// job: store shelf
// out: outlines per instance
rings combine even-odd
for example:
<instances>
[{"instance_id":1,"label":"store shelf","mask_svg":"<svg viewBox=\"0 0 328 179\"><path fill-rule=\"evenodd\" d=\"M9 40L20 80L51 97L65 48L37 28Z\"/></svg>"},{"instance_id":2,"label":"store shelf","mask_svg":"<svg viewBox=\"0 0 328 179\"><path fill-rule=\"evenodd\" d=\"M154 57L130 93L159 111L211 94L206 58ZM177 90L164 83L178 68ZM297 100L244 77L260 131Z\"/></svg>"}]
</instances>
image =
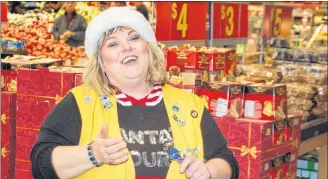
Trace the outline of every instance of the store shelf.
<instances>
[{"instance_id":1,"label":"store shelf","mask_svg":"<svg viewBox=\"0 0 328 179\"><path fill-rule=\"evenodd\" d=\"M322 134L327 133L328 129L328 119L327 117L323 117L325 118L322 118L307 122L302 124L301 127L301 141L304 141L312 138Z\"/></svg>"}]
</instances>

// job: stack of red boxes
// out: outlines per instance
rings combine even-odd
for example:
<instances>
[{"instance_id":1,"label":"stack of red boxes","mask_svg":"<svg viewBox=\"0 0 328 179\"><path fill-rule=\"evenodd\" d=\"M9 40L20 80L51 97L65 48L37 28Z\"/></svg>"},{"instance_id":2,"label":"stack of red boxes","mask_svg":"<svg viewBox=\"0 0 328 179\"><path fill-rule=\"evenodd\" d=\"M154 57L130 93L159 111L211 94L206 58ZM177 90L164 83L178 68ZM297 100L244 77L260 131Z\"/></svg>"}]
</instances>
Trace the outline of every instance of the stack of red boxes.
<instances>
[{"instance_id":1,"label":"stack of red boxes","mask_svg":"<svg viewBox=\"0 0 328 179\"><path fill-rule=\"evenodd\" d=\"M169 72L169 79L173 76L179 76L184 80L177 80L184 85L199 86L201 85L201 82L216 81L221 80L229 76L234 76L235 72L236 63L236 59L235 51L231 49L221 48L209 48L205 47L199 48L192 47L189 45L185 45L181 47L171 47L166 50L167 68Z\"/></svg>"},{"instance_id":2,"label":"stack of red boxes","mask_svg":"<svg viewBox=\"0 0 328 179\"><path fill-rule=\"evenodd\" d=\"M296 178L297 162L301 130L300 125L301 115L288 115L287 108L287 102L286 85L267 85L266 84L245 84L242 89L242 111L240 117L234 116L228 113L224 114L222 112L223 117L219 116L215 118L223 134L228 141L228 146L235 154L240 166L240 178L265 179ZM232 92L226 94L228 103L236 98L236 94ZM216 94L213 98L220 99L220 95ZM229 104L225 109L230 109ZM224 83L227 85L230 83ZM200 93L202 94L202 89Z\"/></svg>"},{"instance_id":3,"label":"stack of red boxes","mask_svg":"<svg viewBox=\"0 0 328 179\"><path fill-rule=\"evenodd\" d=\"M228 141L228 147L233 151L236 158L239 163L240 171L240 179L280 179L291 177L296 177L297 155L300 137L300 126L299 122L301 116L290 116L288 120L276 121L255 120L249 119L237 119L227 116L222 118L217 119L217 123L222 133Z\"/></svg>"},{"instance_id":4,"label":"stack of red boxes","mask_svg":"<svg viewBox=\"0 0 328 179\"><path fill-rule=\"evenodd\" d=\"M16 109L16 93L10 92L1 92L1 177L2 179L13 178L14 174L15 160L15 131Z\"/></svg>"},{"instance_id":5,"label":"stack of red boxes","mask_svg":"<svg viewBox=\"0 0 328 179\"><path fill-rule=\"evenodd\" d=\"M52 72L45 68L41 68L36 70L29 70L21 69L17 71L18 86L17 89L17 112L16 135L16 159L15 174L16 178L25 178L23 179L33 178L31 175L31 166L29 158L33 144L36 142L40 127L49 112L67 93L71 89L78 84L81 84L81 74L65 72Z\"/></svg>"}]
</instances>

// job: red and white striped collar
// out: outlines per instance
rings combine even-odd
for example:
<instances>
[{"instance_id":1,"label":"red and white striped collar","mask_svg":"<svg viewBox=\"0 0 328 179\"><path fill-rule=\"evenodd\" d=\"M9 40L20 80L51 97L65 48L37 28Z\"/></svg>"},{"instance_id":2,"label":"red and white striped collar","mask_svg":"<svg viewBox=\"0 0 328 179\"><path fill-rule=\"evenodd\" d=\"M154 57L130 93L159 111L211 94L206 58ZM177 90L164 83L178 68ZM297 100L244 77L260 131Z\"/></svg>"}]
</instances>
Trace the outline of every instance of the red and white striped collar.
<instances>
[{"instance_id":1,"label":"red and white striped collar","mask_svg":"<svg viewBox=\"0 0 328 179\"><path fill-rule=\"evenodd\" d=\"M163 87L159 84L155 84L154 83L153 88L149 94L143 98L138 100L133 97L130 96L123 93L124 92L118 91L116 93L116 101L120 104L124 106L140 105L141 106L154 106L160 103L163 97L162 88Z\"/></svg>"}]
</instances>

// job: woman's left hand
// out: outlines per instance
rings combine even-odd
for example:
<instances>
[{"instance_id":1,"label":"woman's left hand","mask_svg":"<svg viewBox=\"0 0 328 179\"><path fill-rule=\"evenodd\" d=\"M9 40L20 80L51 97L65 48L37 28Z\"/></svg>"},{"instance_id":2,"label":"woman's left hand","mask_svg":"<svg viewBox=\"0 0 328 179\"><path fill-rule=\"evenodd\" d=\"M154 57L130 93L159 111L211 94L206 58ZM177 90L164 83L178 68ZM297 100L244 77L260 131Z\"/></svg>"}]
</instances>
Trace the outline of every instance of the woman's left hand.
<instances>
[{"instance_id":1,"label":"woman's left hand","mask_svg":"<svg viewBox=\"0 0 328 179\"><path fill-rule=\"evenodd\" d=\"M206 166L204 161L196 157L192 156L188 157L186 157L180 165L180 173L184 173L185 172L187 178L194 179L211 179L211 174L210 172Z\"/></svg>"}]
</instances>

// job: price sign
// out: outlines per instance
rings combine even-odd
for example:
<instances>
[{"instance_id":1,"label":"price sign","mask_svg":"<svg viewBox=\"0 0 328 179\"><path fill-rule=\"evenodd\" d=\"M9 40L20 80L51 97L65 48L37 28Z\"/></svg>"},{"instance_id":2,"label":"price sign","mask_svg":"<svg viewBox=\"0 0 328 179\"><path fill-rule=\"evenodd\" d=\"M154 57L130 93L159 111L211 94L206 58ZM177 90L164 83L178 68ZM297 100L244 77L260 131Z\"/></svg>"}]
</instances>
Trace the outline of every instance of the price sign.
<instances>
[{"instance_id":1,"label":"price sign","mask_svg":"<svg viewBox=\"0 0 328 179\"><path fill-rule=\"evenodd\" d=\"M214 3L213 14L213 38L215 39L232 38L246 38L248 35L248 5L246 4L224 3Z\"/></svg>"},{"instance_id":2,"label":"price sign","mask_svg":"<svg viewBox=\"0 0 328 179\"><path fill-rule=\"evenodd\" d=\"M158 41L165 41L188 40L202 40L206 39L206 17L208 6L208 2L156 2L156 18L157 16L156 25L156 36Z\"/></svg>"},{"instance_id":3,"label":"price sign","mask_svg":"<svg viewBox=\"0 0 328 179\"><path fill-rule=\"evenodd\" d=\"M263 32L263 37L266 38L282 36L283 37L290 36L291 32L292 24L292 7L276 6L269 5L265 5L264 13Z\"/></svg>"}]
</instances>

